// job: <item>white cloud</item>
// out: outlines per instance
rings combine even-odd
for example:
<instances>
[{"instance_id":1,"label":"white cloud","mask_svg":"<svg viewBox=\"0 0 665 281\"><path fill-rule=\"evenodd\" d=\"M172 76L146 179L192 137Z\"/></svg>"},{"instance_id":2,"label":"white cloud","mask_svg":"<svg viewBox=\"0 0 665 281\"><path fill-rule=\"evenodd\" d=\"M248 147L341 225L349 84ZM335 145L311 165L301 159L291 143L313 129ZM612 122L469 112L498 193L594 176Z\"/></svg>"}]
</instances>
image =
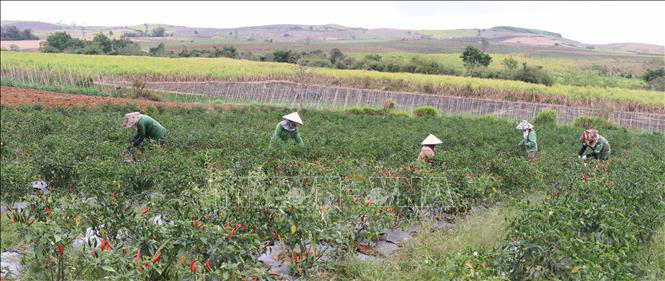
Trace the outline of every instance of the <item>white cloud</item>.
<instances>
[{"instance_id":1,"label":"white cloud","mask_svg":"<svg viewBox=\"0 0 665 281\"><path fill-rule=\"evenodd\" d=\"M487 28L494 26L507 25L540 29L560 33L568 38L588 43L637 42L665 45L665 2L370 2L272 2L168 2L135 1L131 2L80 2L76 1L58 2L13 2L1 1L1 16L3 20L32 20L93 25L130 25L146 23L160 23L198 27L216 27L223 28L284 23L305 24L324 24L333 23L357 27L375 28L382 27L416 29Z\"/></svg>"}]
</instances>

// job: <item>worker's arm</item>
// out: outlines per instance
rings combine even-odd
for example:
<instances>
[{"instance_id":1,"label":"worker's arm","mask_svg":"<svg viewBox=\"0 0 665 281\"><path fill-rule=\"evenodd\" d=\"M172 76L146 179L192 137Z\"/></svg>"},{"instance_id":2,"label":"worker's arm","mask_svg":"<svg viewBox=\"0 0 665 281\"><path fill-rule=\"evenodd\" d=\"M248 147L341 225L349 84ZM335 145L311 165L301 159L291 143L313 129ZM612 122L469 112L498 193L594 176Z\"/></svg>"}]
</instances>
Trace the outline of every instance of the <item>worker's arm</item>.
<instances>
[{"instance_id":1,"label":"worker's arm","mask_svg":"<svg viewBox=\"0 0 665 281\"><path fill-rule=\"evenodd\" d=\"M145 124L139 121L136 125L137 127L137 133L133 139L132 144L132 145L136 147L140 145L143 141L145 137Z\"/></svg>"},{"instance_id":2,"label":"worker's arm","mask_svg":"<svg viewBox=\"0 0 665 281\"><path fill-rule=\"evenodd\" d=\"M299 146L304 147L304 143L300 135L298 130L296 130L295 133L295 141Z\"/></svg>"},{"instance_id":3,"label":"worker's arm","mask_svg":"<svg viewBox=\"0 0 665 281\"><path fill-rule=\"evenodd\" d=\"M270 141L269 148L271 148L273 147L273 143L276 142L279 137L279 135L281 131L281 125L278 123L276 128L272 136Z\"/></svg>"},{"instance_id":4,"label":"worker's arm","mask_svg":"<svg viewBox=\"0 0 665 281\"><path fill-rule=\"evenodd\" d=\"M582 144L582 146L578 154L580 156L582 156L587 148L587 145L586 144Z\"/></svg>"}]
</instances>

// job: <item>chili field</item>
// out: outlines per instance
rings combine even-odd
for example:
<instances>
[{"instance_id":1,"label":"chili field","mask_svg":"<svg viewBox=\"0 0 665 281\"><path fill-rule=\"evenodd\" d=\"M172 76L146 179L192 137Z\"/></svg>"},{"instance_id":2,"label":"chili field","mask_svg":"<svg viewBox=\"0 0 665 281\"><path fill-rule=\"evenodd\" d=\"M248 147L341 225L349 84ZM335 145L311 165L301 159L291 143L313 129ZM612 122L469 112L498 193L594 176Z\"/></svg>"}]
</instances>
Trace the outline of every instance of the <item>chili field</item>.
<instances>
[{"instance_id":1,"label":"chili field","mask_svg":"<svg viewBox=\"0 0 665 281\"><path fill-rule=\"evenodd\" d=\"M305 123L300 129L306 148L289 143L268 150L268 143L276 124L289 109L269 107L218 109L149 107L140 109L134 105L101 105L95 108L34 106L2 107L1 162L2 205L9 208L2 218L27 249L23 259L25 280L212 280L273 280L287 277L272 273L259 259L269 246L280 245L284 250L280 257L291 276L317 280L322 272L333 272L337 261L353 259L356 252L392 228L412 224L442 221L465 214L475 207L526 196L537 191L548 195L535 205L523 206L523 214L515 218L494 250L477 252L470 248L458 253L436 279L524 279L629 280L644 276L644 267L634 261L664 221L665 139L661 133L640 134L622 129L601 130L612 146L612 160L585 164L577 159L578 139L581 129L550 124L536 127L541 150L536 161L526 161L515 124L492 118L418 118L403 116L370 116L328 111L299 111ZM165 148L149 141L132 153L139 162L127 163L123 153L135 131L121 128L122 114L139 110L155 118L167 129ZM416 162L420 141L431 132L445 141L429 164ZM48 183L48 194L33 189L29 183L40 180ZM350 274L336 279L361 279L370 277ZM16 201L26 202L27 208L11 208Z\"/></svg>"}]
</instances>

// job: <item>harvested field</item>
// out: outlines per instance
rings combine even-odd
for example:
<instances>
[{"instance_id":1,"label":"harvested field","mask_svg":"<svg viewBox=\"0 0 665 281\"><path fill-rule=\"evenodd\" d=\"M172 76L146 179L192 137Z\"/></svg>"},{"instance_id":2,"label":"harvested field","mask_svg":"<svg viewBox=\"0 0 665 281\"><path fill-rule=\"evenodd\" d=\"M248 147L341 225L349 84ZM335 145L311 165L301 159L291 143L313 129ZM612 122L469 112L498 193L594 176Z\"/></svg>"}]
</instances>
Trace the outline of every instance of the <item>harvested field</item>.
<instances>
[{"instance_id":1,"label":"harvested field","mask_svg":"<svg viewBox=\"0 0 665 281\"><path fill-rule=\"evenodd\" d=\"M35 50L39 49L40 45L40 43L45 40L4 40L0 41L0 46L1 48L10 49L12 45L14 45L18 46L20 50Z\"/></svg>"},{"instance_id":2,"label":"harvested field","mask_svg":"<svg viewBox=\"0 0 665 281\"><path fill-rule=\"evenodd\" d=\"M101 105L115 105L134 104L142 108L162 106L167 108L178 107L191 109L197 107L202 107L208 110L217 109L227 109L233 107L239 107L241 106L202 104L185 103L175 102L161 102L137 99L116 98L112 97L86 96L30 89L2 86L0 92L0 104L4 106L11 106L28 105L40 103L47 107L77 106L88 107L95 107Z\"/></svg>"}]
</instances>

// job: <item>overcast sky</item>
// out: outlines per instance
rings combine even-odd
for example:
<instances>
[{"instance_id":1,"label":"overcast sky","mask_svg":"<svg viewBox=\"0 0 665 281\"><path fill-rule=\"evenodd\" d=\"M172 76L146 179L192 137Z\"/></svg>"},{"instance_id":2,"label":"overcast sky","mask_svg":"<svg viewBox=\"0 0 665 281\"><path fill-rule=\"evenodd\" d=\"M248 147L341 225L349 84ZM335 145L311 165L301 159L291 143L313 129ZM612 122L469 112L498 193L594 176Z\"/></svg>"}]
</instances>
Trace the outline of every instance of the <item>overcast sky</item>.
<instances>
[{"instance_id":1,"label":"overcast sky","mask_svg":"<svg viewBox=\"0 0 665 281\"><path fill-rule=\"evenodd\" d=\"M241 2L147 2L138 1L116 2L95 2L59 1L35 2L1 1L1 20L26 20L85 25L123 26L146 23L158 23L196 27L209 27L226 28L273 24L327 24L332 23L355 27L374 28L433 29L480 28L506 25L539 29L560 33L565 37L585 43L601 44L606 43L635 42L665 45L665 2L425 2Z\"/></svg>"}]
</instances>

